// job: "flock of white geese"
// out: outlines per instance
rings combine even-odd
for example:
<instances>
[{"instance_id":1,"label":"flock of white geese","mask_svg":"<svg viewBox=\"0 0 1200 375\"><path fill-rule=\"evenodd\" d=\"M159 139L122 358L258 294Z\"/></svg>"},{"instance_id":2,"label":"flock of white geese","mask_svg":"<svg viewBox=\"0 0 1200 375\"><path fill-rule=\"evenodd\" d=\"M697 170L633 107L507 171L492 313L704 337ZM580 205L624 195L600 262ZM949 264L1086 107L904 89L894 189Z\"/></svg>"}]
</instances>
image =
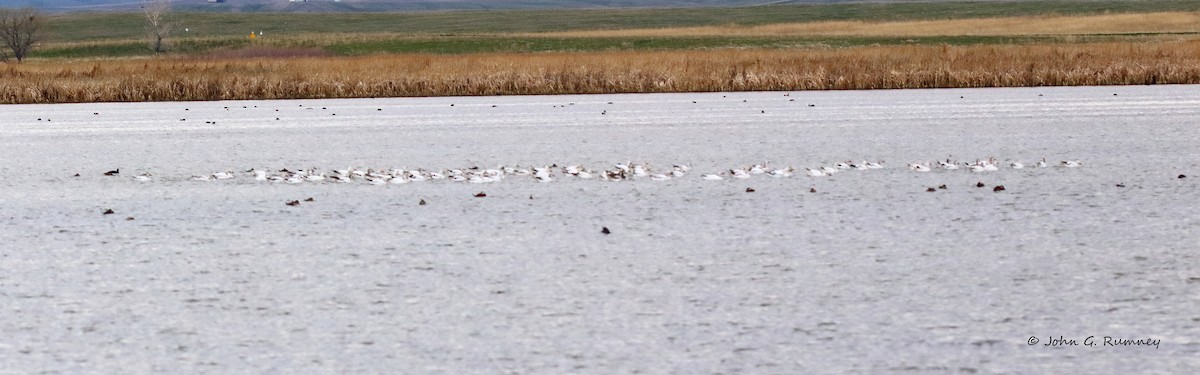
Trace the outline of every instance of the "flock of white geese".
<instances>
[{"instance_id":1,"label":"flock of white geese","mask_svg":"<svg viewBox=\"0 0 1200 375\"><path fill-rule=\"evenodd\" d=\"M659 168L647 163L617 163L609 168L594 170L577 164L565 165L555 164L533 167L500 166L493 168L472 167L445 169L397 169L353 168L322 170L317 168L268 170L253 169L237 172L230 170L191 176L190 181L215 181L252 178L257 181L294 184L327 182L336 183L365 183L374 185L401 184L439 180L468 183L494 183L507 179L526 178L541 182L551 182L557 179L570 179L616 181L643 179L663 181L688 177L690 167L680 164ZM705 180L747 179L757 175L782 178L800 174L810 177L824 177L847 171L884 169L884 161L846 161L827 166L806 169L802 172L792 167L770 167L768 163L756 164L729 169L721 172L700 174L699 178ZM945 160L908 164L908 169L917 172L964 170L980 173L1001 170L994 158L964 162ZM152 182L155 177L149 172L132 176L137 182ZM1055 165L1067 168L1081 167L1082 163L1077 160L1065 160ZM1029 168L1046 168L1052 166L1043 158ZM1027 168L1022 162L1010 162L1006 168L1015 169ZM119 175L119 169L104 174L110 176Z\"/></svg>"}]
</instances>

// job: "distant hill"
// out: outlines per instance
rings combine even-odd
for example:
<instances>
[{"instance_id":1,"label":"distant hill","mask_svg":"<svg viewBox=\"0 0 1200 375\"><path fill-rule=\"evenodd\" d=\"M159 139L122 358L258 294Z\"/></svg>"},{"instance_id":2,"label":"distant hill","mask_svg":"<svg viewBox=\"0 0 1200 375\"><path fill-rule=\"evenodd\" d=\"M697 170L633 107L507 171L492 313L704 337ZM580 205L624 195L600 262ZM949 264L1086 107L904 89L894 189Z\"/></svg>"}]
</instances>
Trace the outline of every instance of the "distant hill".
<instances>
[{"instance_id":1,"label":"distant hill","mask_svg":"<svg viewBox=\"0 0 1200 375\"><path fill-rule=\"evenodd\" d=\"M809 4L863 2L852 0L627 0L339 0L310 0L306 1L272 0L225 0L219 3L211 3L207 0L173 0L176 11L259 12L370 12L509 9L574 9L597 8L649 8L745 6L776 4ZM71 11L125 11L138 9L140 2L136 0L13 0L4 2L7 7L31 6L46 11L56 12Z\"/></svg>"}]
</instances>

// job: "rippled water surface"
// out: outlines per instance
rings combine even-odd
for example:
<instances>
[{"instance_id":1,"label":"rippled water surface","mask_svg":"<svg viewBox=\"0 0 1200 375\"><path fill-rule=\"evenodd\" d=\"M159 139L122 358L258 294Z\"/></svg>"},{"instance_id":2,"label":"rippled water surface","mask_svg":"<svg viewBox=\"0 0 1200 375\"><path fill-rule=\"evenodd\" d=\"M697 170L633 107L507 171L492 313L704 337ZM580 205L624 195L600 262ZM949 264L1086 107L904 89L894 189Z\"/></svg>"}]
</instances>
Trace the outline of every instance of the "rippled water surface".
<instances>
[{"instance_id":1,"label":"rippled water surface","mask_svg":"<svg viewBox=\"0 0 1200 375\"><path fill-rule=\"evenodd\" d=\"M0 364L13 373L595 373L858 373L1190 373L1200 368L1200 86L1122 87L495 97L0 106ZM190 176L229 170L300 168L450 168L581 164L597 171L626 161L650 163L652 170L685 163L690 173L669 181L599 181L560 176L547 184L516 175L487 185L439 181L391 185L256 182L247 174L224 181L191 181ZM833 176L702 180L700 175L766 162L771 167L814 168L847 160L883 160L885 169L841 172ZM905 164L951 158L964 161L996 157L999 172L909 171ZM1006 168L1014 160L1030 165L1044 157L1051 162L1081 160L1081 168ZM1158 346L1105 346L1103 337L1158 340ZM149 183L130 178L144 172L154 177Z\"/></svg>"}]
</instances>

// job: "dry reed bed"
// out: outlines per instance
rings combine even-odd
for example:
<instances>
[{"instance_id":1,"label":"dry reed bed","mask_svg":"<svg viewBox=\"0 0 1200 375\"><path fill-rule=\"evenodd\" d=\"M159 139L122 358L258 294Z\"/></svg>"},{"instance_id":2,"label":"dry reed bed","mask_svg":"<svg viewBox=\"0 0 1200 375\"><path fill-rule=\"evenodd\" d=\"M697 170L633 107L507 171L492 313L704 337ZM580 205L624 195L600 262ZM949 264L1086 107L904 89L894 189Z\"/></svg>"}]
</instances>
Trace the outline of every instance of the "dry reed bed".
<instances>
[{"instance_id":1,"label":"dry reed bed","mask_svg":"<svg viewBox=\"0 0 1200 375\"><path fill-rule=\"evenodd\" d=\"M984 87L1200 83L1200 41L1179 42L1068 44L1010 46L885 46L838 49L740 50L520 54L428 55L382 55L358 57L213 59L161 59L27 62L0 67L0 103L26 103L372 97L722 91Z\"/></svg>"}]
</instances>

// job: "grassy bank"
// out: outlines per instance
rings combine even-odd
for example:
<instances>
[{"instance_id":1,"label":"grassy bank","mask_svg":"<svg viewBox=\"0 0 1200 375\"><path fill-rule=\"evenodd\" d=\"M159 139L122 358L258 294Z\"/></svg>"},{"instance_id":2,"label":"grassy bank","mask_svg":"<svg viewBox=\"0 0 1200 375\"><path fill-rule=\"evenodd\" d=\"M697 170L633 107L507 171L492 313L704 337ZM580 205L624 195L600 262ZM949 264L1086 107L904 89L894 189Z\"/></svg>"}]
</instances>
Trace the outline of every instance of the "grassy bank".
<instances>
[{"instance_id":1,"label":"grassy bank","mask_svg":"<svg viewBox=\"0 0 1200 375\"><path fill-rule=\"evenodd\" d=\"M116 13L56 15L47 21L47 38L25 63L0 65L0 103L21 103L522 94L964 87L1200 83L1200 7L1193 1L1084 1L881 3L818 5L779 5L733 8L387 13L277 14L182 13L172 15L186 31L169 38L170 53L153 55L142 32L141 15ZM250 41L249 31L263 31L263 36Z\"/></svg>"},{"instance_id":2,"label":"grassy bank","mask_svg":"<svg viewBox=\"0 0 1200 375\"><path fill-rule=\"evenodd\" d=\"M763 36L725 37L720 36L614 37L520 37L498 36L462 37L423 37L359 38L348 36L342 39L323 38L319 41L302 38L280 39L252 43L248 40L223 38L178 40L171 44L172 55L204 56L210 54L220 54L230 49L295 48L318 48L330 55L353 56L359 55L424 53L429 54L514 53L632 51L744 48L791 48L844 47L872 45L937 44L961 45L978 44L1018 44L1090 41L1108 41L1116 39L1134 39L1128 36L1091 36L1087 37L1033 36L940 36L918 37L778 37ZM43 59L84 58L117 58L147 56L152 55L147 44L141 41L113 41L48 46L34 52L31 57Z\"/></svg>"},{"instance_id":3,"label":"grassy bank","mask_svg":"<svg viewBox=\"0 0 1200 375\"><path fill-rule=\"evenodd\" d=\"M533 33L590 30L615 30L739 25L745 26L836 21L861 21L865 22L962 19L1053 15L1090 15L1118 13L1197 12L1200 8L1195 1L1170 0L1156 1L1052 1L1004 2L857 3L853 4L783 5L731 8L572 10L400 13L328 13L316 14L294 13L176 13L171 15L172 20L191 30L187 34L194 37L243 36L252 31L263 31L267 36L305 34L350 33L381 33L439 35ZM144 36L141 13L102 13L98 14L70 14L53 16L46 22L47 40L51 42L70 42L140 38Z\"/></svg>"},{"instance_id":4,"label":"grassy bank","mask_svg":"<svg viewBox=\"0 0 1200 375\"><path fill-rule=\"evenodd\" d=\"M1106 34L1195 33L1200 32L1200 12L1151 12L1079 15L1062 15L1054 14L1002 17L891 21L845 20L839 21L828 20L799 23L780 23L760 25L720 25L688 27L606 30L581 30L519 34L530 36L557 37L657 37L680 36L930 36L1008 36L1035 35L1083 35Z\"/></svg>"},{"instance_id":5,"label":"grassy bank","mask_svg":"<svg viewBox=\"0 0 1200 375\"><path fill-rule=\"evenodd\" d=\"M675 49L846 47L870 45L940 44L960 45L993 44L1071 43L1106 41L1149 41L1196 37L1200 31L1200 13L1162 12L1063 16L1057 15L936 20L896 21L831 21L758 25L717 25L669 28L605 30L583 30L537 33L503 33L468 35L440 35L381 32L301 33L268 33L252 41L246 36L202 36L187 34L168 39L170 54L197 55L218 50L253 46L279 48L320 48L333 55L361 55L383 53L426 53L449 54L514 52L553 52L670 50ZM130 38L47 43L32 53L34 58L73 58L153 56L146 40Z\"/></svg>"},{"instance_id":6,"label":"grassy bank","mask_svg":"<svg viewBox=\"0 0 1200 375\"><path fill-rule=\"evenodd\" d=\"M4 66L0 73L0 103L315 98L410 96L730 91L767 90L854 89L1200 83L1200 41L1173 42L942 46L870 46L850 48L591 52L575 53L435 55L421 54L307 58L176 58L128 60L66 61L50 60Z\"/></svg>"},{"instance_id":7,"label":"grassy bank","mask_svg":"<svg viewBox=\"0 0 1200 375\"><path fill-rule=\"evenodd\" d=\"M877 45L932 44L962 45L983 44L1023 44L1056 42L1064 39L1054 37L1036 36L941 36L919 37L724 37L717 36L698 37L638 37L530 38L495 37L479 38L430 38L385 40L369 42L338 43L326 47L327 51L339 55L362 55L384 53L420 53L453 54L510 52L574 52L671 50L768 48L772 49L838 47Z\"/></svg>"}]
</instances>

